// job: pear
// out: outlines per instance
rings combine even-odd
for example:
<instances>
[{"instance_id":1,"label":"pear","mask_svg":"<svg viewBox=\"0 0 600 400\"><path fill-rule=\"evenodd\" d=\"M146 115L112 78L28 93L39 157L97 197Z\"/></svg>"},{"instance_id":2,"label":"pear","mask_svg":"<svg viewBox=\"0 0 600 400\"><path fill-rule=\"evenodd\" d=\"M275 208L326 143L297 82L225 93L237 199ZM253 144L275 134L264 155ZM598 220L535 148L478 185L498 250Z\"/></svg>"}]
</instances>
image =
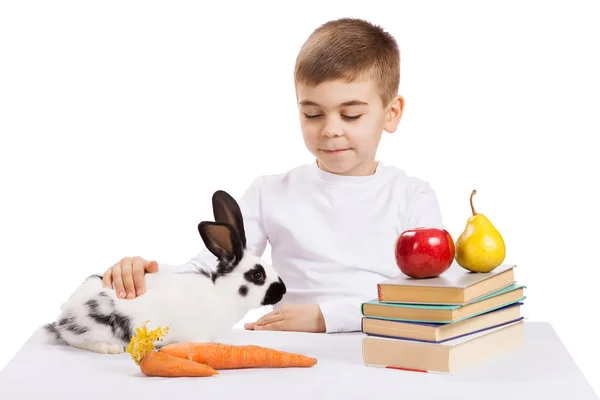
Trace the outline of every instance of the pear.
<instances>
[{"instance_id":1,"label":"pear","mask_svg":"<svg viewBox=\"0 0 600 400\"><path fill-rule=\"evenodd\" d=\"M502 236L487 218L482 214L476 212L473 203L473 197L477 192L473 189L470 199L471 209L473 215L468 219L465 229L457 239L455 245L456 250L455 257L458 264L465 269L474 272L484 273L489 272L501 265L505 258L505 244Z\"/></svg>"}]
</instances>

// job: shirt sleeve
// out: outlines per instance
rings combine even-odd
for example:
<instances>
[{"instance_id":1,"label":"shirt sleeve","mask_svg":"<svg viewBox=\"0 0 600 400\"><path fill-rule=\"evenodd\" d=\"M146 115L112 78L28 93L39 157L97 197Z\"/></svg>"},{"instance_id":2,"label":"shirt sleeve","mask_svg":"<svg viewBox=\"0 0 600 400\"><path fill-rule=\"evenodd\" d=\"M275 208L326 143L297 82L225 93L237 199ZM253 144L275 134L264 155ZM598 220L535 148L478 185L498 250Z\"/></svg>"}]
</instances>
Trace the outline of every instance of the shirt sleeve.
<instances>
[{"instance_id":1,"label":"shirt sleeve","mask_svg":"<svg viewBox=\"0 0 600 400\"><path fill-rule=\"evenodd\" d=\"M325 321L326 333L349 332L362 331L362 316L361 307L362 301L358 299L354 301L348 300L336 300L321 302L319 305L320 309Z\"/></svg>"},{"instance_id":2,"label":"shirt sleeve","mask_svg":"<svg viewBox=\"0 0 600 400\"><path fill-rule=\"evenodd\" d=\"M247 251L261 258L266 248L267 242L267 236L262 222L261 213L261 185L263 178L259 176L246 190L238 202L242 214L247 244ZM159 264L159 269L162 268L175 272L185 272L201 270L212 271L216 266L217 258L205 246L197 255L187 261L186 263L177 265Z\"/></svg>"},{"instance_id":3,"label":"shirt sleeve","mask_svg":"<svg viewBox=\"0 0 600 400\"><path fill-rule=\"evenodd\" d=\"M422 182L418 187L414 196L413 197L408 210L406 225L406 229L412 229L418 227L431 227L443 229L444 227L439 204L436 193L429 183Z\"/></svg>"}]
</instances>

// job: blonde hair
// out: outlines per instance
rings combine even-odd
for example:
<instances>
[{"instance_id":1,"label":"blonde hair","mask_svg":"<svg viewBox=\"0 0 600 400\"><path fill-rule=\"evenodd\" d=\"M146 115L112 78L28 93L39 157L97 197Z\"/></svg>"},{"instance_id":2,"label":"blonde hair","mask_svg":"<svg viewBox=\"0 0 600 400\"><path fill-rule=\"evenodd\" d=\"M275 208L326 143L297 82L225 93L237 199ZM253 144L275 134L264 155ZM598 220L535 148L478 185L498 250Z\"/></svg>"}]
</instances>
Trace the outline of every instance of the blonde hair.
<instances>
[{"instance_id":1,"label":"blonde hair","mask_svg":"<svg viewBox=\"0 0 600 400\"><path fill-rule=\"evenodd\" d=\"M400 57L397 43L393 36L378 26L361 19L351 18L342 18L324 23L311 34L301 48L296 60L294 75L295 84L303 84L314 86L326 81L340 79L351 82L365 78L374 79L384 106L388 105L391 100L398 94L400 75Z\"/></svg>"}]
</instances>

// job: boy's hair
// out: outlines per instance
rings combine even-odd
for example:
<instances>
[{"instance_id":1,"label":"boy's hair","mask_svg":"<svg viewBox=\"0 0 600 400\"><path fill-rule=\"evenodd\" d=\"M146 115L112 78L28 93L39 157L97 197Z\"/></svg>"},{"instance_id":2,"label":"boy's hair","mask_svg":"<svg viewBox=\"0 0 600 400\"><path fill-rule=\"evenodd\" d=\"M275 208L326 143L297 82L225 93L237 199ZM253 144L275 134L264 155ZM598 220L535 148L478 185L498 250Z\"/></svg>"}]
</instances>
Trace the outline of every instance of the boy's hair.
<instances>
[{"instance_id":1,"label":"boy's hair","mask_svg":"<svg viewBox=\"0 0 600 400\"><path fill-rule=\"evenodd\" d=\"M400 75L400 57L397 43L393 36L378 26L361 19L351 18L343 18L327 22L316 29L309 37L301 48L296 61L294 76L295 84L303 84L314 86L326 81L341 79L350 82L364 78L372 78L377 86L384 106L388 105L391 100L398 94Z\"/></svg>"}]
</instances>

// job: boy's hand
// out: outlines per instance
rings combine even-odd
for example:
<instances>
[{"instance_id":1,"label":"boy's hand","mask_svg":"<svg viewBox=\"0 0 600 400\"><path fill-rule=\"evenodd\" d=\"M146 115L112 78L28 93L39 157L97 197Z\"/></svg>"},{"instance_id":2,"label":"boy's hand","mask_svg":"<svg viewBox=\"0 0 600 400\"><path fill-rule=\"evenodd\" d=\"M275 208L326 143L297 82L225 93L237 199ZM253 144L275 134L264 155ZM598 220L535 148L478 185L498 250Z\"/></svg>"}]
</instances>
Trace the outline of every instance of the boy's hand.
<instances>
[{"instance_id":1,"label":"boy's hand","mask_svg":"<svg viewBox=\"0 0 600 400\"><path fill-rule=\"evenodd\" d=\"M153 273L158 271L158 263L155 261L149 261L145 260L140 257L125 257L111 267L107 269L103 276L103 282L104 286L109 288L113 286L119 298L123 298L132 299L144 293L145 289L145 278L144 276L146 272Z\"/></svg>"},{"instance_id":2,"label":"boy's hand","mask_svg":"<svg viewBox=\"0 0 600 400\"><path fill-rule=\"evenodd\" d=\"M287 331L310 332L326 332L325 323L322 313L318 304L289 304L263 316L255 322L245 324L245 329L250 330L268 330Z\"/></svg>"}]
</instances>

